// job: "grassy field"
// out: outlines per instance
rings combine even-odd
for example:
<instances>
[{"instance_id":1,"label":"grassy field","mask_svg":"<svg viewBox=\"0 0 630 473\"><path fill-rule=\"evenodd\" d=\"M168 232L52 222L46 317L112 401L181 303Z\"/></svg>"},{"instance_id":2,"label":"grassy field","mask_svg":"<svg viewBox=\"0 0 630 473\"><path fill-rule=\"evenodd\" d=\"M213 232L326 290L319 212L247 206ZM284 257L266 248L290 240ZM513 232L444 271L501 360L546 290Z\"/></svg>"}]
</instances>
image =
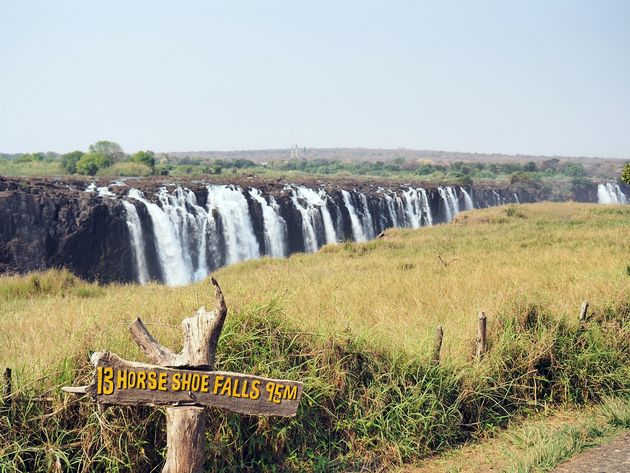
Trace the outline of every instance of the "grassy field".
<instances>
[{"instance_id":1,"label":"grassy field","mask_svg":"<svg viewBox=\"0 0 630 473\"><path fill-rule=\"evenodd\" d=\"M347 332L385 350L420 356L426 355L437 324L445 326L444 359L461 364L471 355L479 309L488 313L490 335L503 317L535 304L554 315L576 325L581 302L588 299L595 310L630 299L630 208L548 203L496 208L460 214L453 224L418 230L388 230L384 239L361 244L348 243L325 247L317 254L298 254L284 260L260 259L216 271L231 310L237 312L256 305L276 304L294 329L326 335ZM83 284L79 287L68 276L40 276L51 288L25 295L18 291L39 276L1 279L0 297L4 299L0 312L0 365L26 366L36 374L70 356L107 347L129 356L138 356L124 329L139 314L166 343L177 345L180 341L179 321L208 301L212 304L212 293L206 282L177 289L154 284L144 287L129 285L100 288ZM47 350L31 350L35 346L45 346Z\"/></svg>"},{"instance_id":2,"label":"grassy field","mask_svg":"<svg viewBox=\"0 0 630 473\"><path fill-rule=\"evenodd\" d=\"M453 224L415 230L388 230L383 239L361 244L347 243L326 247L314 255L298 254L284 260L261 259L222 269L214 273L223 288L230 312L217 361L220 368L305 380L305 399L296 420L259 420L219 412L213 419L207 467L232 471L240 468L267 469L278 463L285 469L324 471L361 467L378 468L400 465L466 441L523 413L546 406L589 404L611 394L630 394L630 207L546 203L486 209L460 214ZM104 287L82 282L63 272L48 273L0 280L0 365L14 367L19 396L52 396L58 412L52 418L43 406L13 413L11 434L0 434L0 471L18 471L25 466L44 471L50 462L61 462L68 469L151 471L146 465L159 461L164 439L162 420L149 410L109 410L112 414L99 417L93 407L69 407L59 394L58 385L84 381L90 371L87 360L90 351L108 349L130 359L144 360L126 332L128 324L139 314L163 344L181 348L180 320L203 304L214 304L208 282L181 288L124 285ZM485 310L489 318L490 353L481 365L472 362L478 310ZM444 325L445 339L441 366L432 366L428 360L433 333L437 324ZM591 301L591 322L578 328L577 316L583 300ZM114 441L116 435L128 438L124 449ZM146 436L158 439L146 445ZM32 423L44 415L46 422Z\"/></svg>"}]
</instances>

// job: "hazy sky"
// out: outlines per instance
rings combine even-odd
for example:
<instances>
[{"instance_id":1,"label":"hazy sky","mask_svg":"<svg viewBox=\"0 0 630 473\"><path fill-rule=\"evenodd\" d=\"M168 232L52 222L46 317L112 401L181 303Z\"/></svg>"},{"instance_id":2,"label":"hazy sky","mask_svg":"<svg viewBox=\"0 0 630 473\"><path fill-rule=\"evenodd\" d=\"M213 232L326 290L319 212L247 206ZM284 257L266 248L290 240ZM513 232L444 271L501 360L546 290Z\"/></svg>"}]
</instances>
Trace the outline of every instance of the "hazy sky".
<instances>
[{"instance_id":1,"label":"hazy sky","mask_svg":"<svg viewBox=\"0 0 630 473\"><path fill-rule=\"evenodd\" d=\"M296 143L302 147L362 147L435 149L459 151L630 157L630 1L345 1L111 1L56 1L0 0L0 152L82 150L98 139L116 140L128 153L142 148L155 151L284 148Z\"/></svg>"}]
</instances>

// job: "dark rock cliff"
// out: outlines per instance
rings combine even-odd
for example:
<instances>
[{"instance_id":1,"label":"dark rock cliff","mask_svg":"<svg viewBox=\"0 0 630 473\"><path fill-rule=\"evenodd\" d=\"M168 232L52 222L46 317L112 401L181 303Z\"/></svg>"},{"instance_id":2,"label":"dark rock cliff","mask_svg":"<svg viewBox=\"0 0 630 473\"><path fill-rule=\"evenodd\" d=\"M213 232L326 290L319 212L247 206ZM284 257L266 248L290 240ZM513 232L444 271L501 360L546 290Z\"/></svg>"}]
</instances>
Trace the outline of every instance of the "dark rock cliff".
<instances>
[{"instance_id":1,"label":"dark rock cliff","mask_svg":"<svg viewBox=\"0 0 630 473\"><path fill-rule=\"evenodd\" d=\"M164 185L170 193L176 185L153 180L130 180L125 184L109 184L110 196L100 196L98 192L85 192L88 182L81 180L0 178L0 273L20 273L57 267L66 267L82 278L103 282L136 281L135 260L127 218L127 212L121 200L131 187L143 190L147 199L157 202L155 192ZM324 187L329 198L326 205L339 239L352 239L353 233L349 212L344 203L341 189L349 190L351 203L357 211L371 217L374 235L394 224L392 217L403 223L405 210L400 207L394 217L378 187L389 189L400 194L409 188L408 184L391 183L381 184L349 181L345 183L308 182L303 184L312 188ZM557 194L545 186L516 183L509 187L489 186L465 187L477 208L504 204L567 199L588 202L597 202L597 184L578 184L567 194ZM306 247L303 214L295 206L286 182L257 182L240 178L238 184L244 189L255 187L265 195L273 195L286 226L286 246L288 253L304 251ZM151 218L144 204L132 199L140 220L148 279L165 280ZM263 209L247 192L243 192L252 226L261 254L269 254L265 237ZM425 188L433 224L446 222L451 211L435 185L414 184ZM206 256L209 269L224 265L226 260L225 240L218 239ZM197 181L179 183L194 192L198 206L206 208L208 194L205 184ZM315 237L318 248L327 242L321 215L316 215L320 220ZM466 197L461 186L452 186L458 204L463 210ZM222 234L224 223L215 215L215 233ZM427 215L422 215L422 225L427 224Z\"/></svg>"}]
</instances>

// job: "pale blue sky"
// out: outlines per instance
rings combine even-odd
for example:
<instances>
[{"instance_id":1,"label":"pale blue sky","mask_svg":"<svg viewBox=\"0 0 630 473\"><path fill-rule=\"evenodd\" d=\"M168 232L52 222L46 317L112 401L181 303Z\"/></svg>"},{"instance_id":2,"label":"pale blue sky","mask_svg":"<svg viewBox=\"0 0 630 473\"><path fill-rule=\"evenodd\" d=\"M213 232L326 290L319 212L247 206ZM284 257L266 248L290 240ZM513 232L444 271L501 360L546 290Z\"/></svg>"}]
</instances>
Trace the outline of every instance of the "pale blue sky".
<instances>
[{"instance_id":1,"label":"pale blue sky","mask_svg":"<svg viewBox=\"0 0 630 473\"><path fill-rule=\"evenodd\" d=\"M0 152L82 150L95 140L106 139L119 142L125 150L152 149L157 151L283 148L295 143L308 147L361 147L435 149L458 151L630 157L630 1L312 1L60 1L0 0Z\"/></svg>"}]
</instances>

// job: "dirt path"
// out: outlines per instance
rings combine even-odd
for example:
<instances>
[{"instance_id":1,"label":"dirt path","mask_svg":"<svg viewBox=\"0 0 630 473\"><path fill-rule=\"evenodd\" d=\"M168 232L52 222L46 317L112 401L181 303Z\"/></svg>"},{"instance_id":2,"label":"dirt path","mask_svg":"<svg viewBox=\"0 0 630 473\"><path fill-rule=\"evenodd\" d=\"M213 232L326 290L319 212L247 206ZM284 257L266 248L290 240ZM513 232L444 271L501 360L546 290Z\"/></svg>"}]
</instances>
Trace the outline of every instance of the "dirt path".
<instances>
[{"instance_id":1,"label":"dirt path","mask_svg":"<svg viewBox=\"0 0 630 473\"><path fill-rule=\"evenodd\" d=\"M558 473L625 473L630 472L630 432L625 432L618 436L609 443L590 449L583 453L578 455L556 468L553 472Z\"/></svg>"}]
</instances>

